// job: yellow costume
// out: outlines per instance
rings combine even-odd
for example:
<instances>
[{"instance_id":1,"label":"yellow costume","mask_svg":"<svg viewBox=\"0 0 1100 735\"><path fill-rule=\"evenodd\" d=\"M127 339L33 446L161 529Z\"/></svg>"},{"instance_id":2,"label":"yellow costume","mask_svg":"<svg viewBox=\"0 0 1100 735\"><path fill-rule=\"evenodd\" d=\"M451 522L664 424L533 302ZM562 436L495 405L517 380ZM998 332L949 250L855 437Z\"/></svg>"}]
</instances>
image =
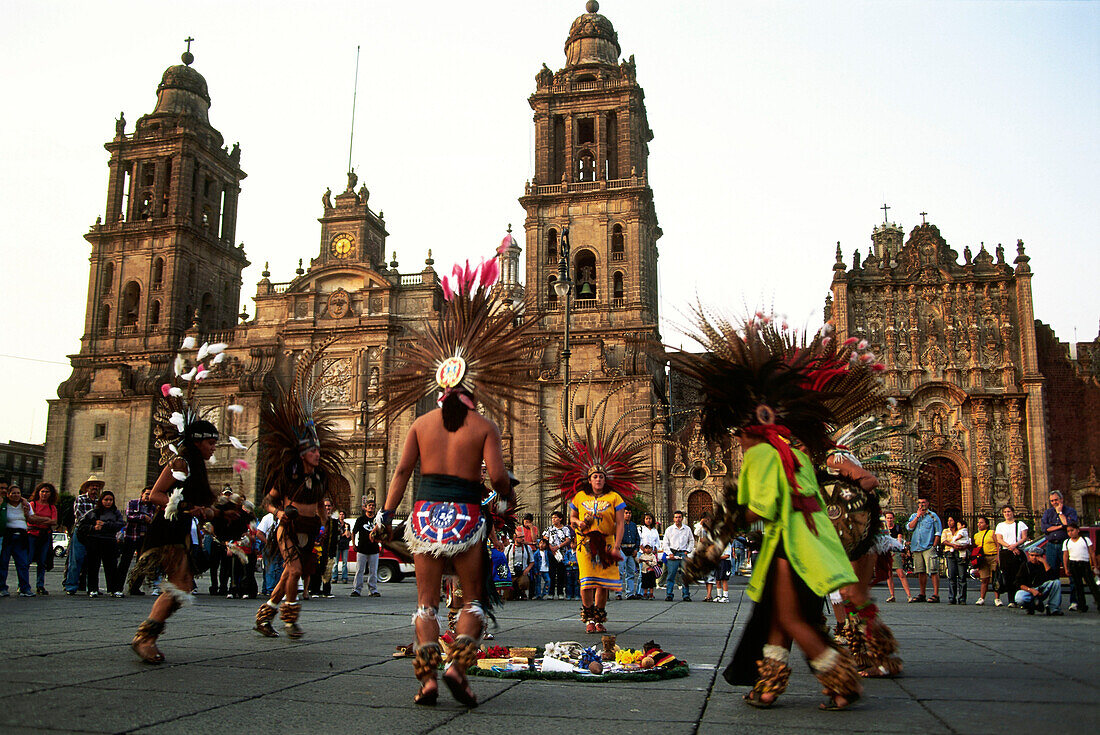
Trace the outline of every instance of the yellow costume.
<instances>
[{"instance_id":1,"label":"yellow costume","mask_svg":"<svg viewBox=\"0 0 1100 735\"><path fill-rule=\"evenodd\" d=\"M604 535L609 549L613 545L616 531L616 513L626 508L626 503L618 493L611 491L596 496L584 491L578 491L571 500L569 506L570 511L575 510L583 527L587 518L594 517L594 522L591 529ZM589 538L582 536L577 555L581 590L600 587L616 591L621 589L620 575L617 564L604 566L589 547Z\"/></svg>"}]
</instances>

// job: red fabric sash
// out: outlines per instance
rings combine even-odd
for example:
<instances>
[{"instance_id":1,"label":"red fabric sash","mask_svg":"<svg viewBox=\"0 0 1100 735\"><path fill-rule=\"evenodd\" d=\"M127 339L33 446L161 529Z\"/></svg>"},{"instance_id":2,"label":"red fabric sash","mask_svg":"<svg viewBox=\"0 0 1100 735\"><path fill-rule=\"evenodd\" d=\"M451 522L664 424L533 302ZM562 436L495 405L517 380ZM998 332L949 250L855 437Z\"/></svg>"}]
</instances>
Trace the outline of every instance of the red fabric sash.
<instances>
[{"instance_id":1,"label":"red fabric sash","mask_svg":"<svg viewBox=\"0 0 1100 735\"><path fill-rule=\"evenodd\" d=\"M789 444L790 431L787 427L775 424L745 426L740 430L742 434L758 438L774 447L777 451L789 483L792 489L791 496L792 509L803 514L806 525L816 535L816 526L811 514L822 509L815 496L805 496L799 493L800 487L794 474L800 466Z\"/></svg>"}]
</instances>

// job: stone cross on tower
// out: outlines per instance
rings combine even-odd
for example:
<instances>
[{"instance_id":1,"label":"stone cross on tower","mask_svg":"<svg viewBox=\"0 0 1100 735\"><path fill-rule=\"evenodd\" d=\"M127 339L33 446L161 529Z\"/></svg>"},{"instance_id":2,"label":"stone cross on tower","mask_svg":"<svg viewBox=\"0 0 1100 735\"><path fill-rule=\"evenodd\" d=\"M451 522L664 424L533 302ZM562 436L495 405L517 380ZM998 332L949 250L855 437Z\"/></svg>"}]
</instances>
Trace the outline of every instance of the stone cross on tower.
<instances>
[{"instance_id":1,"label":"stone cross on tower","mask_svg":"<svg viewBox=\"0 0 1100 735\"><path fill-rule=\"evenodd\" d=\"M927 224L926 217L927 216L927 212L923 212L919 213L922 218L922 225Z\"/></svg>"},{"instance_id":2,"label":"stone cross on tower","mask_svg":"<svg viewBox=\"0 0 1100 735\"><path fill-rule=\"evenodd\" d=\"M888 223L888 211L889 207L884 203L884 204L881 208L883 209L884 213L884 223Z\"/></svg>"}]
</instances>

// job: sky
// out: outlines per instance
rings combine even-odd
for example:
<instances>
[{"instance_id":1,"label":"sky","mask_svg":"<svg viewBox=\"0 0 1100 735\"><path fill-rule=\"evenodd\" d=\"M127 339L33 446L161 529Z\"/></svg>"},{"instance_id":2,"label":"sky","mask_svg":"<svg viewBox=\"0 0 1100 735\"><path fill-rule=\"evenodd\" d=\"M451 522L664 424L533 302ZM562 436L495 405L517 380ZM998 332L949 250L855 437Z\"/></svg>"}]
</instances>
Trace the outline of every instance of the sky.
<instances>
[{"instance_id":1,"label":"sky","mask_svg":"<svg viewBox=\"0 0 1100 735\"><path fill-rule=\"evenodd\" d=\"M907 234L925 212L953 248L1005 245L1010 259L1020 238L1032 260L1035 313L1066 342L1097 337L1100 214L1100 2L768 2L604 0L599 11L613 21L624 56L634 54L651 127L649 175L663 236L658 245L663 335L674 343L684 309L697 298L736 312L772 305L796 324L820 325L838 240L849 265L856 248L865 255L884 203ZM430 247L441 272L457 259L490 253L511 223L523 248L523 210L516 201L533 171L534 132L528 100L541 64L561 69L569 24L585 9L582 0L295 2L56 2L6 3L0 37L0 91L8 113L0 117L0 240L6 297L0 318L0 440L43 441L47 409L83 331L90 247L82 236L106 207L108 142L121 109L130 126L155 106L155 89L165 68L178 63L187 36L212 98L210 120L229 144L240 141L244 171L237 234L253 264L243 274L242 303L249 308L265 261L275 281L289 281L297 264L320 250L321 193L345 187L357 45L360 55L352 163L385 219L402 271L419 271Z\"/></svg>"}]
</instances>

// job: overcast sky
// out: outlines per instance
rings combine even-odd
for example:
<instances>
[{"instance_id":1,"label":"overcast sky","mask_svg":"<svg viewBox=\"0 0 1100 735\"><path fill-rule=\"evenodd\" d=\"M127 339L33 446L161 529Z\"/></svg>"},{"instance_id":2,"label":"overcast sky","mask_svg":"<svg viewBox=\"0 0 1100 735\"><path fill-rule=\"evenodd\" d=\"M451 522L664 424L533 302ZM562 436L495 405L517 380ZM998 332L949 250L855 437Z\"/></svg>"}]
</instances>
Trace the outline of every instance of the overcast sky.
<instances>
[{"instance_id":1,"label":"overcast sky","mask_svg":"<svg viewBox=\"0 0 1100 735\"><path fill-rule=\"evenodd\" d=\"M599 10L614 23L624 55L634 54L652 129L649 172L664 237L659 241L662 314L672 320L695 296L736 309L771 303L797 323L819 324L838 239L848 263L857 247L865 254L884 202L908 234L924 210L953 248L1005 245L1011 259L1019 237L1032 257L1036 314L1066 341L1096 338L1098 328L1100 117L1100 7L1097 3L903 2L770 2L606 0ZM532 172L533 128L527 100L542 62L559 69L570 22L584 10L582 0L441 1L191 2L26 2L6 4L0 31L0 89L7 113L0 117L0 242L5 262L5 303L0 318L0 440L44 439L47 400L69 373L65 356L78 350L83 329L90 246L81 236L105 209L109 141L120 109L132 124L155 106L155 89L165 68L178 62L187 35L213 101L209 119L230 144L240 141L244 171L237 235L253 264L245 272L242 299L249 308L265 260L275 281L291 280L296 263L319 252L320 194L345 186L356 45L362 46L353 162L376 210L383 210L402 271L419 270L430 247L440 270L461 256L489 254L510 222L521 233L524 213L517 200Z\"/></svg>"}]
</instances>

